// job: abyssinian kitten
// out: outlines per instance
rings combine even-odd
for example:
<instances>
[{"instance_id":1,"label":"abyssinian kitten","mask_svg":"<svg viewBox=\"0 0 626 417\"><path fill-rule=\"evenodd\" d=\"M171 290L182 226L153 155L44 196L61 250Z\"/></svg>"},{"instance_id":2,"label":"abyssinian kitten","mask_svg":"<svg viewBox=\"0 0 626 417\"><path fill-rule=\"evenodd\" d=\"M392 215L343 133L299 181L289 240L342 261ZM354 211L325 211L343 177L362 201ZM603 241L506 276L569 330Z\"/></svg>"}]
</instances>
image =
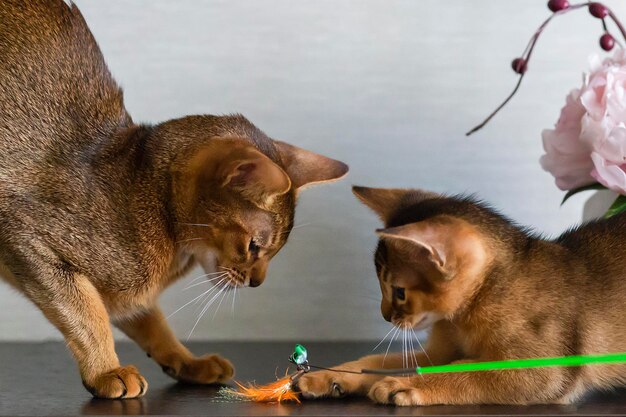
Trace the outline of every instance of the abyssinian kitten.
<instances>
[{"instance_id":1,"label":"abyssinian kitten","mask_svg":"<svg viewBox=\"0 0 626 417\"><path fill-rule=\"evenodd\" d=\"M418 329L432 328L424 353L416 353L419 366L455 363L617 352L626 352L626 214L592 222L570 230L553 240L547 240L530 233L484 205L469 198L448 197L417 190L353 187L354 194L383 220L385 228L376 231L380 238L374 257L382 294L381 312L384 318L396 326ZM606 389L626 383L626 365L592 365L583 367L563 367L438 374L409 377L378 377L322 371L306 374L297 384L305 397L341 396L350 394L368 396L377 403L401 405L571 403L591 389ZM383 355L373 355L336 367L355 370L383 367ZM398 354L386 357L384 368L402 368L402 356Z\"/></svg>"},{"instance_id":2,"label":"abyssinian kitten","mask_svg":"<svg viewBox=\"0 0 626 417\"><path fill-rule=\"evenodd\" d=\"M143 348L171 377L194 384L227 381L234 373L231 363L218 355L196 357L175 338L156 302L162 290L198 263L208 272L227 271L228 285L258 287L264 280L268 263L285 243L293 224L296 195L305 185L338 179L348 171L345 164L269 138L242 116L190 116L154 125L135 124L123 105L122 91L111 77L100 51L77 7L58 0L1 0L0 13L0 273L7 282L34 302L62 333L77 362L84 385L95 397L130 398L144 395L148 384L134 366L121 366L115 351L110 320Z\"/></svg>"}]
</instances>

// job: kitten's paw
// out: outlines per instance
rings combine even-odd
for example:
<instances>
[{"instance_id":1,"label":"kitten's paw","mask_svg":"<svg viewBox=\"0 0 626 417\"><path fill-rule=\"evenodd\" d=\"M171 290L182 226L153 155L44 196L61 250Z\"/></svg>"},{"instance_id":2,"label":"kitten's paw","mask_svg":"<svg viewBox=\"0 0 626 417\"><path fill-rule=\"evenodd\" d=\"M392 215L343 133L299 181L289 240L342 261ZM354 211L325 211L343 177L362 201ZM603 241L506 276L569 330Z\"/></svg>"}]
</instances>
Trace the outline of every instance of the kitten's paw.
<instances>
[{"instance_id":1,"label":"kitten's paw","mask_svg":"<svg viewBox=\"0 0 626 417\"><path fill-rule=\"evenodd\" d=\"M164 372L173 378L185 383L200 384L222 383L231 379L234 375L234 368L230 361L218 355L204 355L206 356L188 359L183 362L178 362L174 367L170 366L162 366Z\"/></svg>"},{"instance_id":2,"label":"kitten's paw","mask_svg":"<svg viewBox=\"0 0 626 417\"><path fill-rule=\"evenodd\" d=\"M424 405L424 400L423 395L420 390L411 385L410 382L402 380L401 378L390 377L386 377L372 386L368 395L374 402L381 404L391 404L401 406L407 406Z\"/></svg>"},{"instance_id":3,"label":"kitten's paw","mask_svg":"<svg viewBox=\"0 0 626 417\"><path fill-rule=\"evenodd\" d=\"M114 370L99 375L90 381L82 381L85 387L94 397L101 398L115 399L122 398L135 398L143 396L146 392L148 388L148 383L134 366L127 366L114 369Z\"/></svg>"},{"instance_id":4,"label":"kitten's paw","mask_svg":"<svg viewBox=\"0 0 626 417\"><path fill-rule=\"evenodd\" d=\"M359 375L343 375L336 372L326 371L316 371L302 376L297 383L297 389L305 399L310 399L328 397L340 398L358 392L360 387L364 385L363 377Z\"/></svg>"}]
</instances>

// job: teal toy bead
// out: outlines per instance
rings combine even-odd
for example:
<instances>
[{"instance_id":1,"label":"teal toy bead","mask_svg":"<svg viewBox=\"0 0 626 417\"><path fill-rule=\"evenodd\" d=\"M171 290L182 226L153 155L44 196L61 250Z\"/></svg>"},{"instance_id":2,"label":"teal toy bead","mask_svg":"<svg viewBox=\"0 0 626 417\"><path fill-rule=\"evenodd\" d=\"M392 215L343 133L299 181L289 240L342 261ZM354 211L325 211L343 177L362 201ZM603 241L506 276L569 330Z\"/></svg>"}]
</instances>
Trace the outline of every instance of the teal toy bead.
<instances>
[{"instance_id":1,"label":"teal toy bead","mask_svg":"<svg viewBox=\"0 0 626 417\"><path fill-rule=\"evenodd\" d=\"M297 365L302 365L306 363L308 359L308 353L305 347L299 344L296 344L294 350L293 354L291 355L290 360Z\"/></svg>"}]
</instances>

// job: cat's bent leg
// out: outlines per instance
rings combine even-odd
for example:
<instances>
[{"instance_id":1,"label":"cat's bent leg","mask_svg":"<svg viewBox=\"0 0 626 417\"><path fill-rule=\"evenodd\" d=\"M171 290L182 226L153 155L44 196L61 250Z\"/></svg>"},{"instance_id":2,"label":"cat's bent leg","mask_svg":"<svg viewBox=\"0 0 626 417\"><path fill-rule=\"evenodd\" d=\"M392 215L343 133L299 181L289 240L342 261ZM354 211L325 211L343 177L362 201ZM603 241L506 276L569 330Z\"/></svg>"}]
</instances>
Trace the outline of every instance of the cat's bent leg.
<instances>
[{"instance_id":1,"label":"cat's bent leg","mask_svg":"<svg viewBox=\"0 0 626 417\"><path fill-rule=\"evenodd\" d=\"M173 378L182 382L202 384L220 383L231 379L234 374L234 369L231 363L218 355L207 355L200 357L195 357L174 335L159 307L155 306L153 308L137 316L124 320L117 321L115 324L132 339L150 356L161 366L164 372Z\"/></svg>"},{"instance_id":2,"label":"cat's bent leg","mask_svg":"<svg viewBox=\"0 0 626 417\"><path fill-rule=\"evenodd\" d=\"M494 371L439 374L430 374L408 378L387 377L379 381L372 386L368 395L374 401L381 404L391 404L403 406L430 405L442 404L451 405L484 404L517 404L522 405L542 403L556 403L561 401L566 381L561 370L556 368Z\"/></svg>"},{"instance_id":3,"label":"cat's bent leg","mask_svg":"<svg viewBox=\"0 0 626 417\"><path fill-rule=\"evenodd\" d=\"M114 343L107 311L96 289L86 277L80 274L58 271L47 276L23 283L22 288L31 300L42 310L44 314L63 334L70 349L78 363L84 386L96 397L107 398L132 398L142 396L149 386L134 366L121 367L114 348Z\"/></svg>"}]
</instances>

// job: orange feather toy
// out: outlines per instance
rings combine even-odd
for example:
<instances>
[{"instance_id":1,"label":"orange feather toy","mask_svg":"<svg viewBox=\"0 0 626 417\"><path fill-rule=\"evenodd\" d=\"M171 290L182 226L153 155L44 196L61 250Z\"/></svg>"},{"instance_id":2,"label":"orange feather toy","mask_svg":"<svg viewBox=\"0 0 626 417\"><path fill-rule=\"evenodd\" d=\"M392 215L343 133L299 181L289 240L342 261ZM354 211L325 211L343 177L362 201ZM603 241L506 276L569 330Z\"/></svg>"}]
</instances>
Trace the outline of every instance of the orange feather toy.
<instances>
[{"instance_id":1,"label":"orange feather toy","mask_svg":"<svg viewBox=\"0 0 626 417\"><path fill-rule=\"evenodd\" d=\"M221 389L218 394L222 399L228 400L248 401L270 403L279 403L283 401L294 401L300 404L299 394L293 390L293 385L304 373L308 372L310 368L307 361L308 354L306 348L298 344L295 348L294 353L290 356L289 361L295 364L298 371L291 375L286 374L283 378L279 379L275 382L260 386L253 384L244 385L236 381L238 389L228 388Z\"/></svg>"}]
</instances>

